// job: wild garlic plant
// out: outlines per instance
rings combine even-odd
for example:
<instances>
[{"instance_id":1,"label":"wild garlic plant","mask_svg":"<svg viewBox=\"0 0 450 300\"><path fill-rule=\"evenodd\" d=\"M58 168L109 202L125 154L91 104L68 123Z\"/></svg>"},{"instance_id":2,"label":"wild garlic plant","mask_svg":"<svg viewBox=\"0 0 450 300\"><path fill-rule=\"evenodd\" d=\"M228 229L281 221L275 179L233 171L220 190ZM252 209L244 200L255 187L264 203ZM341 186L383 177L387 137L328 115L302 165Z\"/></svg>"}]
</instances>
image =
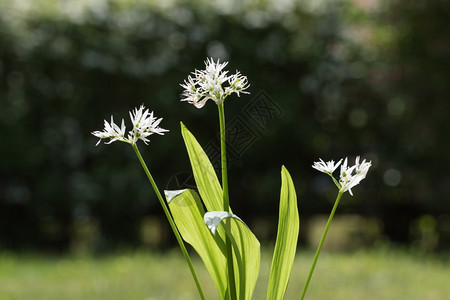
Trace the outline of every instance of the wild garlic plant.
<instances>
[{"instance_id":1,"label":"wild garlic plant","mask_svg":"<svg viewBox=\"0 0 450 300\"><path fill-rule=\"evenodd\" d=\"M321 158L319 162L315 162L312 167L317 170L330 176L339 190L338 194L331 212L322 235L317 249L301 295L300 299L304 299L308 287L317 262L319 256L326 237L333 218L343 193L347 191L353 196L351 189L360 183L366 176L368 171L371 166L371 161L367 162L364 160L360 163L360 158L358 155L355 160L355 165L348 167L347 164L348 161L346 157L342 165L341 165L339 181L331 174L338 168L342 161L342 159L335 164L333 160L329 161L325 163Z\"/></svg>"},{"instance_id":2,"label":"wild garlic plant","mask_svg":"<svg viewBox=\"0 0 450 300\"><path fill-rule=\"evenodd\" d=\"M169 131L158 126L162 120L162 118L157 119L152 113L142 105L129 113L133 127L126 137L126 129L124 120L122 119L120 127L114 123L113 116L111 116L111 122L104 120L104 127L103 131L95 131L91 134L101 139L97 142L96 146L104 139L108 139L110 140L104 143L109 144L116 141L124 142L131 145L135 152L139 161L153 188L167 218L188 265L200 295L201 299L205 299L202 289L188 252L166 204L155 181L148 168L137 146L137 141L142 140L147 146L149 141L148 137L153 134L165 135L163 134Z\"/></svg>"},{"instance_id":3,"label":"wild garlic plant","mask_svg":"<svg viewBox=\"0 0 450 300\"><path fill-rule=\"evenodd\" d=\"M111 116L111 122L104 121L104 130L92 132L97 138L110 140L106 144L119 141L131 144L159 200L187 262L201 298L205 299L201 286L182 239L193 247L201 258L217 289L220 299L227 300L242 300L251 299L258 278L260 262L260 243L247 225L231 209L228 188L224 105L227 97L233 94L248 94L247 90L249 86L247 78L238 71L231 75L225 69L227 62L220 63L208 58L205 62L205 69L194 71L181 85L184 89L181 100L192 104L197 108L202 108L208 100L213 100L218 107L221 148L221 184L206 153L189 130L181 122L181 131L190 161L198 192L190 189L164 191L167 203L163 199L136 145L138 139L148 144L148 137L155 133L161 135L168 131L159 127L161 120L157 118L143 106L129 113L134 128L127 134L123 119L119 128ZM267 300L283 300L289 280L296 252L299 230L299 217L297 205L297 198L293 181L287 169L281 166L281 185L278 227L267 291ZM319 244L300 298L304 298L332 220L342 196L347 190L352 196L352 189L364 179L372 162L361 161L358 155L353 166L348 166L348 158L342 159L336 163L332 160L327 162L321 160L314 163L312 167L330 176L338 189L338 194ZM332 173L340 166L340 176L337 180Z\"/></svg>"}]
</instances>

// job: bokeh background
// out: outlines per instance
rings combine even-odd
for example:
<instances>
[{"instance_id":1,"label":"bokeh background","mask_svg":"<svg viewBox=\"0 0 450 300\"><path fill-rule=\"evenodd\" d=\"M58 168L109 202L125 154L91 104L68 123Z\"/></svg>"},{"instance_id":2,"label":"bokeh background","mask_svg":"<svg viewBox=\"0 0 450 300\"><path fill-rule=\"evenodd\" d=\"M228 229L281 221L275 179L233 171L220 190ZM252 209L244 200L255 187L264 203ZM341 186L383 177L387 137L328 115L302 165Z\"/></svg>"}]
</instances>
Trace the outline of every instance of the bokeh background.
<instances>
[{"instance_id":1,"label":"bokeh background","mask_svg":"<svg viewBox=\"0 0 450 300\"><path fill-rule=\"evenodd\" d=\"M228 97L225 108L228 122L245 131L237 140L230 139L230 199L233 210L249 224L263 244L273 243L276 231L281 165L285 165L293 176L298 195L301 220L301 248L313 244L338 192L327 176L312 169L311 164L320 158L330 160L348 156L351 163L358 154L374 163L367 177L354 191L354 197L346 194L339 208L328 247L347 249L384 244L394 244L427 252L447 250L450 246L450 128L449 122L450 68L450 1L364 0L171 1L117 0L111 1L1 0L0 10L0 250L56 252L100 252L137 247L164 249L175 245L155 196L131 148L121 143L95 146L97 139L89 133L103 128L103 118L128 119L128 111L143 103L163 119L161 126L171 131L164 136L153 136L149 146L141 145L141 150L161 190L192 186L191 171L179 128L181 120L213 157L217 145L218 119L216 106L211 102L200 110L180 100L180 85L195 68L202 69L207 56L229 62L228 69L232 72L237 69L249 77L250 95Z\"/></svg>"}]
</instances>

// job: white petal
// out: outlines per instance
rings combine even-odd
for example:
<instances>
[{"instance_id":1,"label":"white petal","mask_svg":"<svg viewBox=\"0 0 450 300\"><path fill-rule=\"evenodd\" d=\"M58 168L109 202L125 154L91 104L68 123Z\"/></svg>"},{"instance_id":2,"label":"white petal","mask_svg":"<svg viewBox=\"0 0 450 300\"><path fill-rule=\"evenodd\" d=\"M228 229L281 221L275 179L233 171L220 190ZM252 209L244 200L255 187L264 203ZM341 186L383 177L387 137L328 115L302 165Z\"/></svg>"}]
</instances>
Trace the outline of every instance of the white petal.
<instances>
[{"instance_id":1,"label":"white petal","mask_svg":"<svg viewBox=\"0 0 450 300\"><path fill-rule=\"evenodd\" d=\"M170 203L173 199L187 190L188 189L183 189L181 190L164 190L164 193L167 199L167 202Z\"/></svg>"},{"instance_id":2,"label":"white petal","mask_svg":"<svg viewBox=\"0 0 450 300\"><path fill-rule=\"evenodd\" d=\"M244 223L245 224L240 218L233 214L225 211L213 211L205 213L204 217L204 221L210 231L214 234L220 222L228 218L233 218L238 220Z\"/></svg>"}]
</instances>

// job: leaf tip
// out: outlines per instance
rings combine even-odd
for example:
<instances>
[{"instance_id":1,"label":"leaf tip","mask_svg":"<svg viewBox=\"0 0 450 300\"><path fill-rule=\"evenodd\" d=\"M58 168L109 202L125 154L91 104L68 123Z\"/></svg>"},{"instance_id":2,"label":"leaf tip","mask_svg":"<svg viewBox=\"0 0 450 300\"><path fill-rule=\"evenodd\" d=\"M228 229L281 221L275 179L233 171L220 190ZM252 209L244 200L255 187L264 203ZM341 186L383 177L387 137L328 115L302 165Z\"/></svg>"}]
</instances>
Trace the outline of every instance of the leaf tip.
<instances>
[{"instance_id":1,"label":"leaf tip","mask_svg":"<svg viewBox=\"0 0 450 300\"><path fill-rule=\"evenodd\" d=\"M246 226L247 226L239 217L234 214L224 211L209 211L211 212L206 212L204 216L204 222L212 233L214 235L217 228L221 221L222 221L228 218L232 218L237 220L241 222Z\"/></svg>"},{"instance_id":2,"label":"leaf tip","mask_svg":"<svg viewBox=\"0 0 450 300\"><path fill-rule=\"evenodd\" d=\"M166 197L167 201L167 203L170 203L173 199L187 190L188 189L184 189L180 190L164 190L164 193Z\"/></svg>"}]
</instances>

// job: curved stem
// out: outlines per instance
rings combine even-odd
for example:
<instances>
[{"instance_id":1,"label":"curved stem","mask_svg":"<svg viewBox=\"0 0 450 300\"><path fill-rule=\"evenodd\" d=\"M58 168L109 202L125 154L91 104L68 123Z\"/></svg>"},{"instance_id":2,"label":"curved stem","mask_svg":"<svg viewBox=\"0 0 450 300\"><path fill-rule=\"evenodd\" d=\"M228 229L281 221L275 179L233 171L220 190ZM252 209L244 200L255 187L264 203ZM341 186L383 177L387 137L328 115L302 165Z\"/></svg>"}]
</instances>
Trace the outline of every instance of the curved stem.
<instances>
[{"instance_id":1,"label":"curved stem","mask_svg":"<svg viewBox=\"0 0 450 300\"><path fill-rule=\"evenodd\" d=\"M205 297L191 260L180 234L177 229L173 219L170 213L166 203L163 198L147 166L140 153L136 144L131 144L146 174L153 188L162 207L165 214L174 233L178 243L185 258L190 269L192 275L197 287L199 293L202 300L205 300Z\"/></svg>"},{"instance_id":2,"label":"curved stem","mask_svg":"<svg viewBox=\"0 0 450 300\"><path fill-rule=\"evenodd\" d=\"M331 223L339 203L343 192L339 191L339 192L335 201L335 203L331 212L328 220L324 230L320 241L312 264L306 281L301 294L300 300L303 300L310 282L313 273L319 256L323 245Z\"/></svg>"},{"instance_id":3,"label":"curved stem","mask_svg":"<svg viewBox=\"0 0 450 300\"><path fill-rule=\"evenodd\" d=\"M223 207L224 211L229 212L230 210L229 202L228 185L227 169L226 148L226 132L225 121L224 104L222 103L218 105L219 115L220 131L221 153L221 164L222 178L223 200ZM228 275L228 295L231 300L237 299L236 296L236 292L234 272L233 258L231 241L229 239L227 235L225 240L226 246L227 267ZM225 221L225 225L231 230L230 220Z\"/></svg>"}]
</instances>

